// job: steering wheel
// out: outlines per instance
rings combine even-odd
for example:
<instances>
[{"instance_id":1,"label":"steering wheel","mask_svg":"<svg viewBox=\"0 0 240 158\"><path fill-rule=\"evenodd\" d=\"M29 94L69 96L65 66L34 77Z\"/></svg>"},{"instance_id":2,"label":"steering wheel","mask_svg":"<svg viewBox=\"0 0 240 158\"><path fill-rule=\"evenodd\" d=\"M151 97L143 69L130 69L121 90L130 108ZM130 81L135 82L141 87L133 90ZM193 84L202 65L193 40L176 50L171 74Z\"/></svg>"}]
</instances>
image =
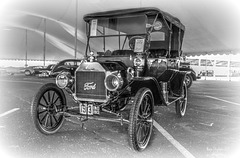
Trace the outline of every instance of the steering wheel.
<instances>
[{"instance_id":1,"label":"steering wheel","mask_svg":"<svg viewBox=\"0 0 240 158\"><path fill-rule=\"evenodd\" d=\"M130 38L129 41L129 46L131 50L134 50L135 46L135 43L136 39L145 39L141 36L134 36Z\"/></svg>"}]
</instances>

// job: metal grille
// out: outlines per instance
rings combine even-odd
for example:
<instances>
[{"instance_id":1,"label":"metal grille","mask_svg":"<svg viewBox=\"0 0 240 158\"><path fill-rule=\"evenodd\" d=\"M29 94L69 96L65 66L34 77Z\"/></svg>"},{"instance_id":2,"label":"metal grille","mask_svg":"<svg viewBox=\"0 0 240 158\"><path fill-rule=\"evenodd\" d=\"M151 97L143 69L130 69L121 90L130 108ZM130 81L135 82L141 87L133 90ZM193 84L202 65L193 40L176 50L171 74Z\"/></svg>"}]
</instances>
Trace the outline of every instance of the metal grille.
<instances>
[{"instance_id":1,"label":"metal grille","mask_svg":"<svg viewBox=\"0 0 240 158\"><path fill-rule=\"evenodd\" d=\"M104 72L95 72L89 71L87 72L83 71L79 71L77 72L76 73L76 97L82 100L87 100L87 101L91 100L93 101L106 100L106 89L104 84L105 74Z\"/></svg>"}]
</instances>

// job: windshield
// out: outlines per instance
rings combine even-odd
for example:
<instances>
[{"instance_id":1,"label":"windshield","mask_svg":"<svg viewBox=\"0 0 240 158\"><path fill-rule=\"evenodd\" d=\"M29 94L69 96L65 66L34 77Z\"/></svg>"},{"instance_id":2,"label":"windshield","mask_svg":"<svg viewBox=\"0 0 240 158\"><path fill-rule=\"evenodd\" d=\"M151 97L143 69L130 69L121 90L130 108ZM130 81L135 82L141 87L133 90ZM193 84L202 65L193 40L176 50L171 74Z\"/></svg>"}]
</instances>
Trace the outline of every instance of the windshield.
<instances>
[{"instance_id":1,"label":"windshield","mask_svg":"<svg viewBox=\"0 0 240 158\"><path fill-rule=\"evenodd\" d=\"M144 38L146 34L146 23L147 19L145 15L134 15L136 16L121 17L113 18L109 18L93 19L90 21L89 32L89 39L88 48L87 52L91 51L98 52L109 53L114 51L115 50L130 50L129 44L129 40L134 36L140 35Z\"/></svg>"}]
</instances>

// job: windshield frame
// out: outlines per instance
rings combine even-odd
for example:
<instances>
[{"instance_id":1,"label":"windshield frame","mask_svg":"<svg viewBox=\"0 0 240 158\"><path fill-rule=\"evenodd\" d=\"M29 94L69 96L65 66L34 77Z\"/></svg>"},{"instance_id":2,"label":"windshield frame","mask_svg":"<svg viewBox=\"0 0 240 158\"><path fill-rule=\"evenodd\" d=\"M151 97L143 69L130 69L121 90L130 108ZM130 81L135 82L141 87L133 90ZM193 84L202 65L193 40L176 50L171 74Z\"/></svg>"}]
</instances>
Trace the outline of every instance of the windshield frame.
<instances>
[{"instance_id":1,"label":"windshield frame","mask_svg":"<svg viewBox=\"0 0 240 158\"><path fill-rule=\"evenodd\" d=\"M90 39L95 38L103 38L103 50L106 51L106 38L111 37L118 37L119 50L120 49L123 49L126 42L125 40L126 40L127 36L142 36L146 39L149 33L146 27L146 26L148 22L148 17L144 14L134 14L130 16L119 16L114 18L123 18L134 17L132 18L139 16L144 16L145 20L143 24L146 29L145 28L145 32L141 33L125 34L121 34L121 32L116 30L113 30L118 32L118 34L110 35L105 35L104 31L103 31L103 35L91 36L91 20L87 22L86 23L86 30L87 40L87 44L85 52L85 56L87 56L88 52L91 52L90 41ZM122 48L120 46L120 39L122 36L126 36L125 37L124 43L122 44ZM105 19L107 18L105 18L94 18L98 20ZM101 32L98 29L96 30L99 32ZM102 29L104 30L106 29Z\"/></svg>"}]
</instances>

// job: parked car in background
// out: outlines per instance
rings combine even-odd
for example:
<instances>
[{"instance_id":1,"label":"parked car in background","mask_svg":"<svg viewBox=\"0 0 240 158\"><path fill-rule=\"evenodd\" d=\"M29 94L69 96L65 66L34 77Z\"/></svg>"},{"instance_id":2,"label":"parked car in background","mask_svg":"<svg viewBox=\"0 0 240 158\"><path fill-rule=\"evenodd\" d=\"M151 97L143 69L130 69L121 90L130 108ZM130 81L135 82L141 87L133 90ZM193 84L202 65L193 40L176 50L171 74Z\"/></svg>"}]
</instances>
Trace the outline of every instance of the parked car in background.
<instances>
[{"instance_id":1,"label":"parked car in background","mask_svg":"<svg viewBox=\"0 0 240 158\"><path fill-rule=\"evenodd\" d=\"M49 65L45 68L36 70L36 72L34 73L38 74L39 77L49 77L50 75L51 70L53 69L56 64L51 64Z\"/></svg>"},{"instance_id":2,"label":"parked car in background","mask_svg":"<svg viewBox=\"0 0 240 158\"><path fill-rule=\"evenodd\" d=\"M204 76L213 77L214 75L214 70L203 70L200 72L202 76Z\"/></svg>"},{"instance_id":3,"label":"parked car in background","mask_svg":"<svg viewBox=\"0 0 240 158\"><path fill-rule=\"evenodd\" d=\"M56 77L59 73L64 72L70 72L73 76L74 74L74 73L77 68L80 64L82 60L80 59L67 59L63 60L56 64L50 72L50 77Z\"/></svg>"},{"instance_id":4,"label":"parked car in background","mask_svg":"<svg viewBox=\"0 0 240 158\"><path fill-rule=\"evenodd\" d=\"M41 66L28 66L28 67L21 69L20 72L25 74L27 76L35 75L37 73L35 73L38 69L42 69L45 67Z\"/></svg>"},{"instance_id":5,"label":"parked car in background","mask_svg":"<svg viewBox=\"0 0 240 158\"><path fill-rule=\"evenodd\" d=\"M12 75L19 74L21 70L23 70L23 67L19 67L10 66L6 67L1 67L0 70L0 75ZM25 71L21 71L23 72Z\"/></svg>"},{"instance_id":6,"label":"parked car in background","mask_svg":"<svg viewBox=\"0 0 240 158\"><path fill-rule=\"evenodd\" d=\"M51 71L51 70L53 66L53 64L48 65L47 67L43 66L30 66L20 70L20 72L23 72L26 76L37 75L41 74L42 72Z\"/></svg>"},{"instance_id":7,"label":"parked car in background","mask_svg":"<svg viewBox=\"0 0 240 158\"><path fill-rule=\"evenodd\" d=\"M6 69L1 67L0 70L0 75L4 75L7 74L7 73Z\"/></svg>"},{"instance_id":8,"label":"parked car in background","mask_svg":"<svg viewBox=\"0 0 240 158\"><path fill-rule=\"evenodd\" d=\"M187 88L190 88L194 80L195 82L196 80L201 78L201 74L199 74L197 75L195 71L190 67L190 62L182 60L180 60L180 65L179 70L181 71L185 71L190 72L186 75L185 82L187 86Z\"/></svg>"}]
</instances>

